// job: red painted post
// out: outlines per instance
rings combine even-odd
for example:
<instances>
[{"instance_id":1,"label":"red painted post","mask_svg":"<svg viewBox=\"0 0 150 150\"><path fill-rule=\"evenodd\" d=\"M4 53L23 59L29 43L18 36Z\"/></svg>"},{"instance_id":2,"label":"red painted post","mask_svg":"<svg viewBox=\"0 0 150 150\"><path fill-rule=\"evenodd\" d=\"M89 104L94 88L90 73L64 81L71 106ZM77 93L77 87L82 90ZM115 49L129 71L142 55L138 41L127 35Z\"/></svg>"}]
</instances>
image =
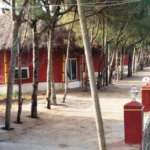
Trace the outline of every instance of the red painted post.
<instances>
[{"instance_id":1,"label":"red painted post","mask_svg":"<svg viewBox=\"0 0 150 150\"><path fill-rule=\"evenodd\" d=\"M143 105L140 103L135 101L131 101L131 102L126 104L125 106L124 104L124 126L125 142L127 144L141 144L142 140L143 130Z\"/></svg>"},{"instance_id":2,"label":"red painted post","mask_svg":"<svg viewBox=\"0 0 150 150\"><path fill-rule=\"evenodd\" d=\"M150 84L148 84L144 86L143 85L141 93L142 97L142 103L144 106L144 112L146 112L150 111Z\"/></svg>"}]
</instances>

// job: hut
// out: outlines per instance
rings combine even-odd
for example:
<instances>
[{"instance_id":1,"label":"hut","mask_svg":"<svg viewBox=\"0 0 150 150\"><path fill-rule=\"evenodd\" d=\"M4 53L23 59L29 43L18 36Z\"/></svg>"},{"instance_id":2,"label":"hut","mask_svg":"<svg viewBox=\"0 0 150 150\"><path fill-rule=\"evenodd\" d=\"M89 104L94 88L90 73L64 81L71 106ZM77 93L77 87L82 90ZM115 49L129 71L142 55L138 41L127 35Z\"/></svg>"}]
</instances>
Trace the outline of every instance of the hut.
<instances>
[{"instance_id":1,"label":"hut","mask_svg":"<svg viewBox=\"0 0 150 150\"><path fill-rule=\"evenodd\" d=\"M11 29L12 31L12 24L10 20L11 20L9 15L1 15L0 18L1 22L0 23L0 85L4 85L3 86L7 84L8 76L9 63L10 63L12 36ZM63 89L64 85L64 78L65 62L67 45L68 31L64 28L60 28L55 31L55 35L56 35L54 40L53 55L54 81L55 81L56 89ZM76 88L81 86L82 84L83 79L83 75L86 71L86 66L84 53L83 48L82 48L75 44L75 34L76 33L72 32L71 37L71 42L69 60L68 76L69 80L69 88ZM21 57L21 63L23 90L23 92L31 92L32 90L32 78L33 74L32 53L32 42L31 36L27 36L29 37L25 39L21 45L22 45L22 51L19 57ZM40 41L39 48L40 46L39 75L39 90L45 90L46 88L46 83L47 61L47 48L46 35L42 35ZM95 74L96 74L101 70L103 69L104 63L102 56L101 47L97 46L93 46L92 50L94 67L95 69ZM15 82L17 85L18 72L18 68L16 63L15 76Z\"/></svg>"}]
</instances>

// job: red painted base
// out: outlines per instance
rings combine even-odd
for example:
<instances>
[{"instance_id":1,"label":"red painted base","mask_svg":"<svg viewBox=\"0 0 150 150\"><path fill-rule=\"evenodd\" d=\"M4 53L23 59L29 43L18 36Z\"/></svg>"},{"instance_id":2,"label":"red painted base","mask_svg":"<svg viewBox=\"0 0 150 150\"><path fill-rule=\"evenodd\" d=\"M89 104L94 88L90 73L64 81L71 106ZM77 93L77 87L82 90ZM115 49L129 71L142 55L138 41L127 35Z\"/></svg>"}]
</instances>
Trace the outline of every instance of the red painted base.
<instances>
[{"instance_id":1,"label":"red painted base","mask_svg":"<svg viewBox=\"0 0 150 150\"><path fill-rule=\"evenodd\" d=\"M142 94L142 103L144 106L144 112L146 112L150 111L150 85L147 85L142 87L142 91L141 96Z\"/></svg>"},{"instance_id":2,"label":"red painted base","mask_svg":"<svg viewBox=\"0 0 150 150\"><path fill-rule=\"evenodd\" d=\"M124 125L125 139L125 143L128 144L141 144L143 131L142 132L143 128L143 105L138 102L131 102L127 104L124 107Z\"/></svg>"}]
</instances>

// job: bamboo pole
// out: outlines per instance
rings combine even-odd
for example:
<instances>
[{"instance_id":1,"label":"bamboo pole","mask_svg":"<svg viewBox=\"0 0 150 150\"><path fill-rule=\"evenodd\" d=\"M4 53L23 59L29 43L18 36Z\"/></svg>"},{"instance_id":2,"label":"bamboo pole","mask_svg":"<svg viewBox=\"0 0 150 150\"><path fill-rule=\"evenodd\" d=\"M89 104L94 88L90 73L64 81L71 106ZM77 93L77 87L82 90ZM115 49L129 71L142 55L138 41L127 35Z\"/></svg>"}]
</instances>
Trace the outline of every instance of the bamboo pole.
<instances>
[{"instance_id":1,"label":"bamboo pole","mask_svg":"<svg viewBox=\"0 0 150 150\"><path fill-rule=\"evenodd\" d=\"M99 150L106 150L105 136L104 131L102 116L101 111L99 99L96 87L96 82L95 78L93 65L92 60L92 55L91 51L89 35L88 36L88 31L87 27L86 20L84 12L84 8L81 6L82 0L77 0L78 10L80 20L80 24L81 30L83 41L85 54L87 66L89 78L90 84L91 94L95 108L95 117L97 130L98 140Z\"/></svg>"}]
</instances>

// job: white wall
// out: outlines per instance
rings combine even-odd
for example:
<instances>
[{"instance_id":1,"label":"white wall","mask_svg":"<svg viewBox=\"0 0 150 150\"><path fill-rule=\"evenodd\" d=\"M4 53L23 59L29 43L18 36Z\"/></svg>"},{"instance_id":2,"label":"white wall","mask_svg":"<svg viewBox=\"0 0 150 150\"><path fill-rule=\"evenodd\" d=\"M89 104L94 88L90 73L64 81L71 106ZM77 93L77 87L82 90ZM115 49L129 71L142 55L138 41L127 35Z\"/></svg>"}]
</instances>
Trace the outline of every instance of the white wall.
<instances>
[{"instance_id":1,"label":"white wall","mask_svg":"<svg viewBox=\"0 0 150 150\"><path fill-rule=\"evenodd\" d=\"M22 87L23 93L28 93L32 92L32 84L30 83L25 83L27 84L23 84ZM73 81L69 82L69 83L68 87L72 89L73 88L77 88L81 87L81 82L79 81ZM40 83L39 84L39 91L46 91L46 82L42 82ZM5 85L0 85L0 96L2 94L6 94L7 86ZM57 90L60 90L64 88L64 83L55 83L55 86ZM18 90L18 86L16 85L14 85L14 92L15 94Z\"/></svg>"}]
</instances>

